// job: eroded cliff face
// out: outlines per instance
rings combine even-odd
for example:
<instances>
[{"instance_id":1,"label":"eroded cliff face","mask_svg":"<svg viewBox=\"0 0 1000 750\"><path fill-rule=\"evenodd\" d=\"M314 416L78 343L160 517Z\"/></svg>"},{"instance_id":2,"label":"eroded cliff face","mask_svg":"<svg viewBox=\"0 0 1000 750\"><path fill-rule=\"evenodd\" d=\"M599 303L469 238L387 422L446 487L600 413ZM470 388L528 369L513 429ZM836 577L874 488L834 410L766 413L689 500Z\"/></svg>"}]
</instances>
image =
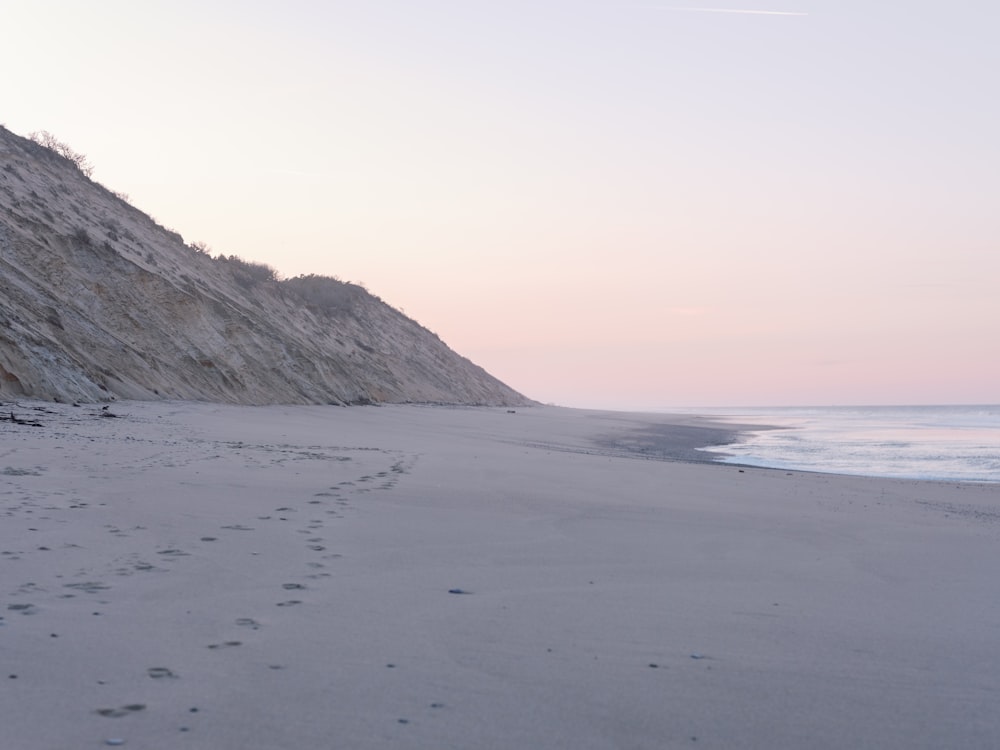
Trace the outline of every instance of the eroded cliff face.
<instances>
[{"instance_id":1,"label":"eroded cliff face","mask_svg":"<svg viewBox=\"0 0 1000 750\"><path fill-rule=\"evenodd\" d=\"M287 284L249 278L238 264L218 261L185 245L181 238L85 176L71 162L0 127L0 398L32 397L45 399L95 401L115 398L208 400L244 404L414 402L496 405L529 404L528 400L446 346L437 336L357 286L343 284L343 304L324 308L309 304Z\"/></svg>"}]
</instances>

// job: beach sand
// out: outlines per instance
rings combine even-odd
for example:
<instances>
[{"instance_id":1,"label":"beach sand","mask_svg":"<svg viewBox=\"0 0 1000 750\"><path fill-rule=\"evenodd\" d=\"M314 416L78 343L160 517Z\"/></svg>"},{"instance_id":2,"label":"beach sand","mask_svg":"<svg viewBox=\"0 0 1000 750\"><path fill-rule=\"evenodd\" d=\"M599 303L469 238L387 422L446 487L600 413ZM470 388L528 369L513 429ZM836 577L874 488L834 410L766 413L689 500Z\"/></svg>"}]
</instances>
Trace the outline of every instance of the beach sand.
<instances>
[{"instance_id":1,"label":"beach sand","mask_svg":"<svg viewBox=\"0 0 1000 750\"><path fill-rule=\"evenodd\" d=\"M100 407L21 403L12 412L43 426L0 422L0 747L21 750L122 746L146 749L466 748L904 748L1000 746L1000 486L867 479L695 463L694 444L728 437L696 419L532 407L509 410L435 407L240 407L174 402L114 403L105 418Z\"/></svg>"}]
</instances>

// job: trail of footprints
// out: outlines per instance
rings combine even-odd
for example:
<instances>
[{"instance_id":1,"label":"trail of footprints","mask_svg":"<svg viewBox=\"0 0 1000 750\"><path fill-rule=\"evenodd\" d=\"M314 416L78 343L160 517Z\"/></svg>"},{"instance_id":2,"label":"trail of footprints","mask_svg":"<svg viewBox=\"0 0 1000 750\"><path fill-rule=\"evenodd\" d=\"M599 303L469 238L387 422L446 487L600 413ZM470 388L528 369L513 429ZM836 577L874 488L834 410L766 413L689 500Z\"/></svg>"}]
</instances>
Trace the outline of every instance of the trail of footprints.
<instances>
[{"instance_id":1,"label":"trail of footprints","mask_svg":"<svg viewBox=\"0 0 1000 750\"><path fill-rule=\"evenodd\" d=\"M305 503L306 509L288 505L277 507L272 513L257 516L251 524L239 523L227 524L198 539L205 545L222 540L225 534L255 531L261 523L290 521L305 510L314 516L321 510L329 518L341 518L350 504L349 496L393 488L415 461L415 456L392 455L393 463L385 470L341 482L317 493ZM329 551L322 533L326 519L311 517L300 528L294 529L308 553L319 558L305 561L306 569L296 575L306 583L295 580L284 582L276 594L292 595L290 599L276 596L275 607L286 608L306 604L313 587L333 575L325 570L328 561L339 559L341 554ZM179 547L167 547L148 554L129 552L114 559L108 571L119 576L164 572L173 564L183 564L183 559L191 557L193 553ZM57 599L70 599L80 595L98 596L112 587L99 579L61 584ZM110 719L120 719L145 711L148 706L143 703L131 703L120 706L93 708L93 714ZM17 601L7 605L7 616L34 616L45 609L32 601ZM167 683L181 680L181 675L168 666L156 665L147 668L146 673L150 679ZM236 617L232 624L250 637L263 628L261 621L250 616ZM49 591L34 582L26 582L17 588L12 596L34 598ZM148 530L140 525L127 530L109 523L105 529L114 537L123 539ZM204 645L206 649L214 652L229 651L243 645L243 641L234 638ZM32 513L37 504L24 502L29 508L7 504L6 515L15 515L18 511ZM19 560L24 551L0 550L3 559ZM269 671L286 669L282 664L268 664ZM86 508L88 503L75 501L70 508ZM78 570L76 577L93 576L90 571ZM184 733L192 730L185 722L177 728ZM202 710L192 706L186 713L197 714ZM107 739L107 744L122 744L122 740ZM351 460L347 457L337 456L335 460ZM5 625L4 616L0 615L0 626ZM7 679L16 680L18 675L10 674ZM54 506L45 510L60 510ZM49 551L44 546L38 551ZM98 610L91 615L102 615ZM409 723L404 718L399 723Z\"/></svg>"}]
</instances>

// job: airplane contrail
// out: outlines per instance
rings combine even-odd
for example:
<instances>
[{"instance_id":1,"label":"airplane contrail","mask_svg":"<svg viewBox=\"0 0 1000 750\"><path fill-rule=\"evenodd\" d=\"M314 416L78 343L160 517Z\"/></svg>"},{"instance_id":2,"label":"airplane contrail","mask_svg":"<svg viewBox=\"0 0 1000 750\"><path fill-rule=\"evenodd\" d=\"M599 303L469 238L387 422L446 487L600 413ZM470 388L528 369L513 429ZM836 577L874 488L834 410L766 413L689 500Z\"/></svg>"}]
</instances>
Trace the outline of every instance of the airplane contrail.
<instances>
[{"instance_id":1,"label":"airplane contrail","mask_svg":"<svg viewBox=\"0 0 1000 750\"><path fill-rule=\"evenodd\" d=\"M693 12L723 13L740 14L770 15L787 16L807 16L809 13L802 12L780 11L761 10L739 9L711 8L683 7L661 7L665 10L669 10Z\"/></svg>"},{"instance_id":2,"label":"airplane contrail","mask_svg":"<svg viewBox=\"0 0 1000 750\"><path fill-rule=\"evenodd\" d=\"M327 176L325 174L309 172L295 169L279 168L269 168L264 172L304 177L310 177L323 178Z\"/></svg>"}]
</instances>

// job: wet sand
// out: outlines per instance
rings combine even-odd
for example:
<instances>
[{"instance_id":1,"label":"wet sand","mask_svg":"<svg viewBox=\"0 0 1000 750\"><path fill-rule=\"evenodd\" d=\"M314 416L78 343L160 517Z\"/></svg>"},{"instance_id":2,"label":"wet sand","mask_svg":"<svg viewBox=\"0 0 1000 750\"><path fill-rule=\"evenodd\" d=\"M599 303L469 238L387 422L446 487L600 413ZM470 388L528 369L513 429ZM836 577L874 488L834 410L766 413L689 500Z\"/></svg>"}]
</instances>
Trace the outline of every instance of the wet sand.
<instances>
[{"instance_id":1,"label":"wet sand","mask_svg":"<svg viewBox=\"0 0 1000 750\"><path fill-rule=\"evenodd\" d=\"M995 576L1000 527L1000 487L842 477L707 464L695 447L733 437L704 420L538 407L518 410L427 407L239 407L186 403L119 403L109 408L23 403L2 408L42 426L0 422L0 710L4 746L28 750L62 747L227 748L906 748L987 747L999 744L1000 605Z\"/></svg>"}]
</instances>

